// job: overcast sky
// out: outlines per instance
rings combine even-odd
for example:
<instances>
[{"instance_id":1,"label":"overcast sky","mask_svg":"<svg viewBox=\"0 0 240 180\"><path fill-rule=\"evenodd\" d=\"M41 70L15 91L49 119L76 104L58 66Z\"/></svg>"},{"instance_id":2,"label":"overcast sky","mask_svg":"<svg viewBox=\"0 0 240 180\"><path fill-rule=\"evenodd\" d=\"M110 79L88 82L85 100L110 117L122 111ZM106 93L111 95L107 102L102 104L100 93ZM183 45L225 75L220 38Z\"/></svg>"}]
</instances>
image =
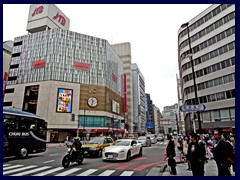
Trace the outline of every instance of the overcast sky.
<instances>
[{"instance_id":1,"label":"overcast sky","mask_svg":"<svg viewBox=\"0 0 240 180\"><path fill-rule=\"evenodd\" d=\"M118 5L114 4L109 5L99 4L95 5L91 4L57 4L58 8L70 19L70 31L76 32L100 38L105 39L111 44L130 42L132 55L132 63L137 63L145 79L145 92L150 94L154 104L162 111L164 106L172 105L177 102L177 89L176 74L178 74L177 35L178 30L181 24L189 21L210 6L210 4L135 4ZM30 4L3 4L3 41L14 40L14 37L21 36L26 34L27 21Z\"/></svg>"}]
</instances>

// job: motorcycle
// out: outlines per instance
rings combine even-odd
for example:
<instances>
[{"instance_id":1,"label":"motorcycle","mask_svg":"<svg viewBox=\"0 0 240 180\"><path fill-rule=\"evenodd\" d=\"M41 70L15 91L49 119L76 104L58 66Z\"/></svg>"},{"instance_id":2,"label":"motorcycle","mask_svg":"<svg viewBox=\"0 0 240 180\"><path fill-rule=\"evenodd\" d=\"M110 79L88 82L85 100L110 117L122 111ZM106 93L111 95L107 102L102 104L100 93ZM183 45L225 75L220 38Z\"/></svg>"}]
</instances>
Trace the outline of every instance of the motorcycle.
<instances>
[{"instance_id":1,"label":"motorcycle","mask_svg":"<svg viewBox=\"0 0 240 180\"><path fill-rule=\"evenodd\" d=\"M68 168L70 163L72 163L77 162L79 165L82 164L82 163L84 159L84 153L82 149L81 148L78 152L74 146L70 146L72 147L69 147L67 152L65 156L63 157L62 161L62 165L64 168Z\"/></svg>"}]
</instances>

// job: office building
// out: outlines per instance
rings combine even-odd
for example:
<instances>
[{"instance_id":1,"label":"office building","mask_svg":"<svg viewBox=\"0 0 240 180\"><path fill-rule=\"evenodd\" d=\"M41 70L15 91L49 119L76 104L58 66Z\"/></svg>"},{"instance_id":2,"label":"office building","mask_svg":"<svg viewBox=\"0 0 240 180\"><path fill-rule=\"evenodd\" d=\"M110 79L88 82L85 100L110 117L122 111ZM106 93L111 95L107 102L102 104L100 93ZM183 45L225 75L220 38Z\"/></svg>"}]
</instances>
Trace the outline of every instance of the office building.
<instances>
[{"instance_id":1,"label":"office building","mask_svg":"<svg viewBox=\"0 0 240 180\"><path fill-rule=\"evenodd\" d=\"M212 129L217 128L221 128L225 132L235 131L235 4L214 4L196 16L188 22L191 49L193 54L189 54L190 50L188 38L187 28L180 28L178 31L178 53L179 73L181 81L182 103L184 105L196 105L195 94L191 64L189 57L191 55L194 66L196 85L196 89L199 103L206 106L206 110L200 112L200 118L203 130L212 134ZM198 117L194 116L195 120L191 121L190 115L187 111L184 115L184 119L186 127L186 131L190 132L194 125L197 131L199 127ZM196 123L194 124L188 122L190 122Z\"/></svg>"}]
</instances>

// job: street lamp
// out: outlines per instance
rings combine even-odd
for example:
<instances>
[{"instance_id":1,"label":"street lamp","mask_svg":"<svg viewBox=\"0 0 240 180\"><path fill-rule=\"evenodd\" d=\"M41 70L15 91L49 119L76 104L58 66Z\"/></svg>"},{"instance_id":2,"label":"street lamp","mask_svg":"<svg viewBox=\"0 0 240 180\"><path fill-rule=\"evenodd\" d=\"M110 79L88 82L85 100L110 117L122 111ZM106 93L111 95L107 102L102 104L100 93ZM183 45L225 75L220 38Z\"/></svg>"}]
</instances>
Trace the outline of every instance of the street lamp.
<instances>
[{"instance_id":1,"label":"street lamp","mask_svg":"<svg viewBox=\"0 0 240 180\"><path fill-rule=\"evenodd\" d=\"M196 105L200 104L199 103L197 93L196 83L195 74L193 62L192 57L192 51L190 39L189 30L189 24L188 22L183 24L182 23L181 28L187 28L188 39L189 47L189 58L191 63L193 78L194 88ZM200 118L200 113L201 112L197 111L198 119L199 129L199 133L202 133L202 128Z\"/></svg>"}]
</instances>

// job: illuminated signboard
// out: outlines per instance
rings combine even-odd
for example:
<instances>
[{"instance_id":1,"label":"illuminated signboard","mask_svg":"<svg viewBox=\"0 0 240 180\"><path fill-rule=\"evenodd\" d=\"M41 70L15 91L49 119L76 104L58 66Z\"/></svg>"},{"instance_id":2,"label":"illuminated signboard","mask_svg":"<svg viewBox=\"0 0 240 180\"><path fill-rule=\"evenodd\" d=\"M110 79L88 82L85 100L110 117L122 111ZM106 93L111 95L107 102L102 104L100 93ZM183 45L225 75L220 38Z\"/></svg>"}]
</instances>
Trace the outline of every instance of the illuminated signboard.
<instances>
[{"instance_id":1,"label":"illuminated signboard","mask_svg":"<svg viewBox=\"0 0 240 180\"><path fill-rule=\"evenodd\" d=\"M112 101L112 112L114 112L119 114L120 112L120 107L119 103L113 100Z\"/></svg>"},{"instance_id":2,"label":"illuminated signboard","mask_svg":"<svg viewBox=\"0 0 240 180\"><path fill-rule=\"evenodd\" d=\"M72 101L73 91L72 89L68 89L60 88L58 89L57 98L57 107L56 111L60 113L71 113L72 111Z\"/></svg>"}]
</instances>

